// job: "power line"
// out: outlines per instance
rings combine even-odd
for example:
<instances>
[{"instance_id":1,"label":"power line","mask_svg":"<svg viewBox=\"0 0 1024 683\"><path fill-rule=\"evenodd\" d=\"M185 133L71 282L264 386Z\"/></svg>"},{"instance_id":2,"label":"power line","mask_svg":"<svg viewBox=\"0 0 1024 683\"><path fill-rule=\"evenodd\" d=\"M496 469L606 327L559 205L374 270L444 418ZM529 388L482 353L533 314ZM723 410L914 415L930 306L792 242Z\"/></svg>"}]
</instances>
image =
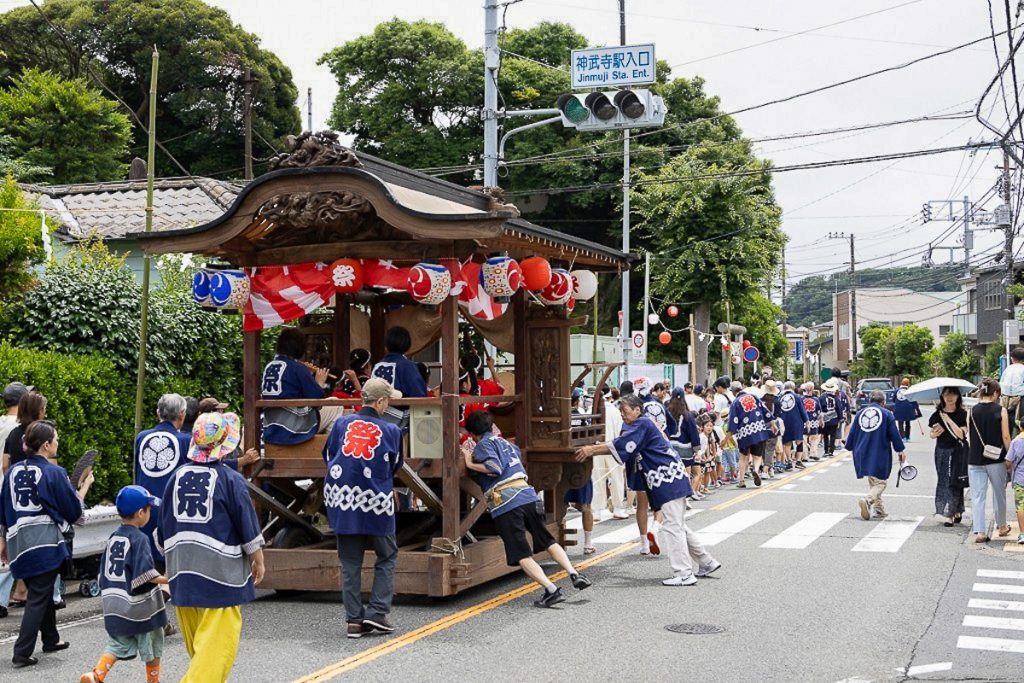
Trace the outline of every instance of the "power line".
<instances>
[{"instance_id":1,"label":"power line","mask_svg":"<svg viewBox=\"0 0 1024 683\"><path fill-rule=\"evenodd\" d=\"M778 173L871 163L896 159L911 158L934 155L974 148L978 149L998 143L985 142L941 148L919 150L863 157L858 157L773 167L766 165L756 169L697 174L664 178L649 178L630 182L628 187L635 187L706 179L729 178ZM609 182L584 185L515 191L506 193L509 196L544 194L555 194L585 192L623 187L621 182ZM664 165L655 168L662 168L669 164Z\"/></svg>"}]
</instances>

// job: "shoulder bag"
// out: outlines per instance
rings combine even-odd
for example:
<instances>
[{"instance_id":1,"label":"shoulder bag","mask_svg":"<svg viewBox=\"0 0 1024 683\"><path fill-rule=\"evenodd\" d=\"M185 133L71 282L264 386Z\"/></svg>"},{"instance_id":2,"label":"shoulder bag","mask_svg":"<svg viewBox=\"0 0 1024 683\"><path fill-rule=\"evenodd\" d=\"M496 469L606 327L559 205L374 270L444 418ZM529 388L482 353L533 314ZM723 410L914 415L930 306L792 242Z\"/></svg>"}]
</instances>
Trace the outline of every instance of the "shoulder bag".
<instances>
[{"instance_id":1,"label":"shoulder bag","mask_svg":"<svg viewBox=\"0 0 1024 683\"><path fill-rule=\"evenodd\" d=\"M1001 447L987 444L985 443L978 427L976 421L973 417L973 408L968 419L972 426L974 431L982 445L982 449L981 453L983 457L990 460L997 461L1002 457L1002 451Z\"/></svg>"},{"instance_id":2,"label":"shoulder bag","mask_svg":"<svg viewBox=\"0 0 1024 683\"><path fill-rule=\"evenodd\" d=\"M950 477L952 484L965 489L969 487L968 464L969 454L966 439L967 435L945 412L940 409L939 413L942 426L956 441L955 450L950 462ZM960 436L957 435L957 430L960 430Z\"/></svg>"}]
</instances>

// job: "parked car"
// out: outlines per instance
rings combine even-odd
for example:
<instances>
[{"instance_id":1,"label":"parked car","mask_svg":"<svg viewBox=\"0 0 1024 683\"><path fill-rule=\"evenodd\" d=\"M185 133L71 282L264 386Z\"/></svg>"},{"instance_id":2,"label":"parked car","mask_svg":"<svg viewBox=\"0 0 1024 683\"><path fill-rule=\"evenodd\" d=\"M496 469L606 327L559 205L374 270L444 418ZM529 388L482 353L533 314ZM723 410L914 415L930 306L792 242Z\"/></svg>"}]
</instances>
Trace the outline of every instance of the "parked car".
<instances>
[{"instance_id":1,"label":"parked car","mask_svg":"<svg viewBox=\"0 0 1024 683\"><path fill-rule=\"evenodd\" d=\"M856 388L856 407L858 410L868 404L871 391L880 390L884 392L886 396L885 405L886 408L892 409L895 401L896 388L890 378L867 378L859 381Z\"/></svg>"}]
</instances>

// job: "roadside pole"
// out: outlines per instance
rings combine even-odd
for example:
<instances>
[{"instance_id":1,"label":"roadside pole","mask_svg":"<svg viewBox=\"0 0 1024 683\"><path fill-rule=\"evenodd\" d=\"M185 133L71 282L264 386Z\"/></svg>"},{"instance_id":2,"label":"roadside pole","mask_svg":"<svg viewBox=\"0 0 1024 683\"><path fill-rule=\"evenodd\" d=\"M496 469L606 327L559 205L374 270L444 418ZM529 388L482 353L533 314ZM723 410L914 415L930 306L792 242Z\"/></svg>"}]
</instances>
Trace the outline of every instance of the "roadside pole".
<instances>
[{"instance_id":1,"label":"roadside pole","mask_svg":"<svg viewBox=\"0 0 1024 683\"><path fill-rule=\"evenodd\" d=\"M623 144L623 172L622 189L623 193L622 238L622 252L628 255L630 251L630 131L627 127L624 131ZM631 349L630 302L630 269L622 272L621 295L622 324L621 328L623 361L623 380L629 380L629 364ZM619 0L620 38L620 45L626 46L625 0ZM643 315L646 321L646 308Z\"/></svg>"},{"instance_id":2,"label":"roadside pole","mask_svg":"<svg viewBox=\"0 0 1024 683\"><path fill-rule=\"evenodd\" d=\"M141 307L139 354L137 372L135 416L135 433L141 432L143 421L143 407L148 334L149 295L151 261L149 255L143 257L143 273ZM145 233L152 232L155 161L155 135L157 100L157 82L159 54L154 45L152 56L151 78L149 96L149 120L147 166L147 189L145 215Z\"/></svg>"},{"instance_id":3,"label":"roadside pole","mask_svg":"<svg viewBox=\"0 0 1024 683\"><path fill-rule=\"evenodd\" d=\"M497 172L498 156L497 152L498 136L497 108L498 100L497 94L496 73L500 63L500 53L498 47L498 3L494 0L485 0L484 71L484 104L482 114L484 126L484 187L497 187Z\"/></svg>"}]
</instances>

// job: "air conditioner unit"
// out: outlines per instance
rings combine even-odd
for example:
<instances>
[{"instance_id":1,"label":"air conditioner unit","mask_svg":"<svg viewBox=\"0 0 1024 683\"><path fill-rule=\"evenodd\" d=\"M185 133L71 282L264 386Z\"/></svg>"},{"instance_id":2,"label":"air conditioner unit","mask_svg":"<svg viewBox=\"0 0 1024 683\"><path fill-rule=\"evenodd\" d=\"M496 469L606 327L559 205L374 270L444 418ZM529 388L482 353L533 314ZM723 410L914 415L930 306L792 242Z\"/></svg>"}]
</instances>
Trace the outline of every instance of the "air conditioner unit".
<instances>
[{"instance_id":1,"label":"air conditioner unit","mask_svg":"<svg viewBox=\"0 0 1024 683\"><path fill-rule=\"evenodd\" d=\"M410 457L422 459L441 459L443 454L442 408L438 406L415 406L410 409Z\"/></svg>"}]
</instances>

